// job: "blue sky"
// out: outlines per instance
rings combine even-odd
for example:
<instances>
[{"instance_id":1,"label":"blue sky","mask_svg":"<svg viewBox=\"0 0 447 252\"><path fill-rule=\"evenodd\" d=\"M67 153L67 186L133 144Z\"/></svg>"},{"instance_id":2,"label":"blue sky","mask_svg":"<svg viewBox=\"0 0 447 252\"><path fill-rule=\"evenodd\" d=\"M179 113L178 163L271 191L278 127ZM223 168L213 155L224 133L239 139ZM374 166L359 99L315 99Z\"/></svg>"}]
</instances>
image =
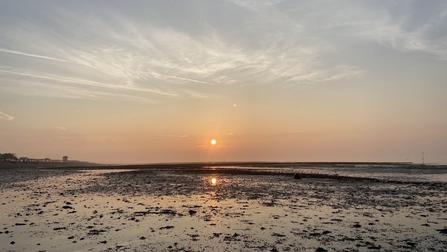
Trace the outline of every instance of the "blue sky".
<instances>
[{"instance_id":1,"label":"blue sky","mask_svg":"<svg viewBox=\"0 0 447 252\"><path fill-rule=\"evenodd\" d=\"M421 152L425 152L427 162L447 163L447 84L447 1L244 1L0 1L0 152L14 152L21 156L59 158L66 155L74 159L117 163L242 160L290 161L421 161ZM209 141L215 137L218 141L217 146L210 146Z\"/></svg>"}]
</instances>

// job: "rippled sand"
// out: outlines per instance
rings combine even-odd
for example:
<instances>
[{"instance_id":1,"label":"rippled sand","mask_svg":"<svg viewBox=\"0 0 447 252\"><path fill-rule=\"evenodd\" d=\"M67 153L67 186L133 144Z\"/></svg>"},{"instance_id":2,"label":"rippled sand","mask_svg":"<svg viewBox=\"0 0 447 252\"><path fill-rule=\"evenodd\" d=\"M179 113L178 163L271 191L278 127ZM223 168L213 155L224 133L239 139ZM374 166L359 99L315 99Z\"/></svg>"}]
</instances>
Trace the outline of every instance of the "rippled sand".
<instances>
[{"instance_id":1,"label":"rippled sand","mask_svg":"<svg viewBox=\"0 0 447 252\"><path fill-rule=\"evenodd\" d=\"M8 169L1 170L3 179L0 185L1 194L0 203L0 247L2 251L329 251L447 251L447 187L445 183L417 183L387 182L363 179L306 178L299 180L285 174L268 173L256 174L198 172L185 172L178 170L78 170ZM213 185L212 177L217 180Z\"/></svg>"}]
</instances>

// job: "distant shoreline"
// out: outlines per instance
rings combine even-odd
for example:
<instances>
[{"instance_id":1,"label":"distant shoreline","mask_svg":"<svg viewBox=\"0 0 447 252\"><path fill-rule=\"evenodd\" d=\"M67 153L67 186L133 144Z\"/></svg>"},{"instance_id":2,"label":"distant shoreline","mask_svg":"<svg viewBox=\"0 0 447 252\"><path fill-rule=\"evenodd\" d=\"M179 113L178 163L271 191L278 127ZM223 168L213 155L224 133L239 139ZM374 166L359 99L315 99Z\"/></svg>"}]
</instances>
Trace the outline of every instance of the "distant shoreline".
<instances>
[{"instance_id":1,"label":"distant shoreline","mask_svg":"<svg viewBox=\"0 0 447 252\"><path fill-rule=\"evenodd\" d=\"M174 169L191 169L195 168L200 169L212 167L231 168L231 167L246 168L293 168L324 167L342 167L347 168L347 167L376 166L381 166L401 168L422 168L426 167L435 168L447 168L447 165L437 164L420 164L409 162L260 162L257 161L253 162L206 162L162 163L134 164L94 164L84 168L80 164L78 168L95 169L165 169L169 170Z\"/></svg>"},{"instance_id":2,"label":"distant shoreline","mask_svg":"<svg viewBox=\"0 0 447 252\"><path fill-rule=\"evenodd\" d=\"M27 162L29 163L21 162L0 162L0 169L4 169L25 168L36 169L39 168L63 168L84 167L89 167L101 165L103 164L99 164L93 163L80 161L78 162Z\"/></svg>"},{"instance_id":3,"label":"distant shoreline","mask_svg":"<svg viewBox=\"0 0 447 252\"><path fill-rule=\"evenodd\" d=\"M193 162L163 163L131 164L106 164L79 161L75 162L66 162L48 163L44 162L36 163L25 163L19 162L15 163L5 162L0 162L0 168L45 168L56 169L60 168L95 169L174 169L180 169L185 168L189 169L194 168L208 168L214 166L218 166L223 168L233 167L248 168L252 167L265 168L295 168L318 167L338 167L338 166L346 168L350 167L373 166L387 166L399 168L421 168L425 167L436 168L447 168L447 165L443 164L424 164L409 162L264 162L260 161L246 162Z\"/></svg>"}]
</instances>

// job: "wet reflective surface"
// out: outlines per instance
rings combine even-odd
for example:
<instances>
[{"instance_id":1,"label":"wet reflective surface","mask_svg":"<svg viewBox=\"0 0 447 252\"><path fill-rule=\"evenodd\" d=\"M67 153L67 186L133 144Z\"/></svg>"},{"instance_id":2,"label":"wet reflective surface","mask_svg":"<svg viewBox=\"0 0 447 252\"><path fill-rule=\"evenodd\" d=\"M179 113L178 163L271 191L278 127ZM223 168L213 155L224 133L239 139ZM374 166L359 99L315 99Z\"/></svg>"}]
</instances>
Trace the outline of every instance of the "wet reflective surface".
<instances>
[{"instance_id":1,"label":"wet reflective surface","mask_svg":"<svg viewBox=\"0 0 447 252\"><path fill-rule=\"evenodd\" d=\"M0 247L2 251L155 251L313 251L319 247L332 251L368 251L374 249L384 251L445 251L447 247L445 231L447 224L447 188L445 183L398 183L348 180L344 181L329 179L308 179L296 180L289 176L266 175L199 174L168 171L135 170L130 171L39 171L39 176L26 179L22 182L0 183L1 194L0 207L1 212Z\"/></svg>"}]
</instances>

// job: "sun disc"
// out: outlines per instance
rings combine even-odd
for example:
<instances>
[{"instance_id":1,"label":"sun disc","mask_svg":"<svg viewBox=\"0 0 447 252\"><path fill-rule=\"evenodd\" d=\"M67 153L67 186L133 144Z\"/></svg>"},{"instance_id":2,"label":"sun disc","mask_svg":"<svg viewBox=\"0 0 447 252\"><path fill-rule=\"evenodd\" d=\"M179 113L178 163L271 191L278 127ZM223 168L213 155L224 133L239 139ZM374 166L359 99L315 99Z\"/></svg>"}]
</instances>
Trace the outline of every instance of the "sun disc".
<instances>
[{"instance_id":1,"label":"sun disc","mask_svg":"<svg viewBox=\"0 0 447 252\"><path fill-rule=\"evenodd\" d=\"M213 139L210 141L212 145L214 145L218 142L214 139Z\"/></svg>"}]
</instances>

